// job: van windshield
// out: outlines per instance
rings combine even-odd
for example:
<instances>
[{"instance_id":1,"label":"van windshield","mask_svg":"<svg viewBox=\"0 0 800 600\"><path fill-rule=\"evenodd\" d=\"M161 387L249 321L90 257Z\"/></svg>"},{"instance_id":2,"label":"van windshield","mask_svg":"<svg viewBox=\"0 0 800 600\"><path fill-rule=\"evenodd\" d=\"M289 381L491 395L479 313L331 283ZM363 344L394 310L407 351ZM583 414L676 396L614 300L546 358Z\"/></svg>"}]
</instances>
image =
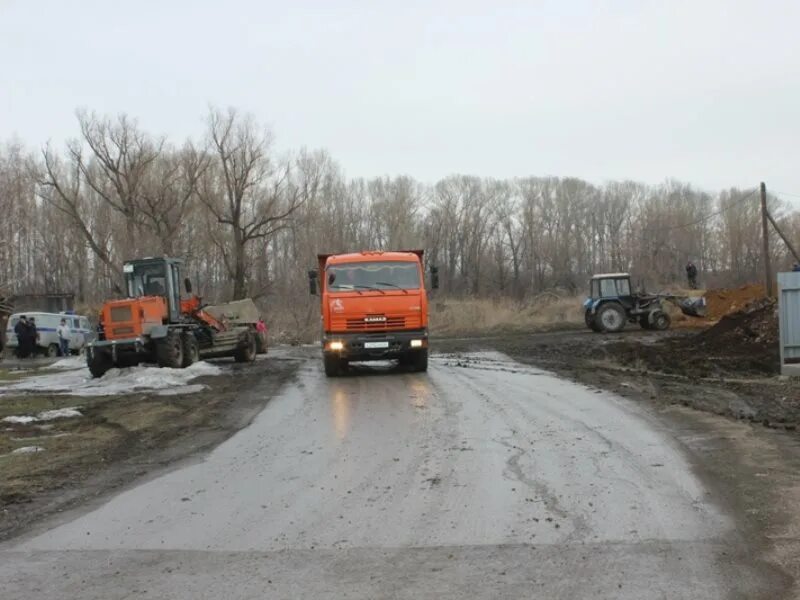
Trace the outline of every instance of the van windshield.
<instances>
[{"instance_id":1,"label":"van windshield","mask_svg":"<svg viewBox=\"0 0 800 600\"><path fill-rule=\"evenodd\" d=\"M399 289L408 290L415 290L420 289L421 285L420 271L417 262L407 261L375 261L346 264L331 265L326 269L328 288L333 291L376 289L383 290Z\"/></svg>"}]
</instances>

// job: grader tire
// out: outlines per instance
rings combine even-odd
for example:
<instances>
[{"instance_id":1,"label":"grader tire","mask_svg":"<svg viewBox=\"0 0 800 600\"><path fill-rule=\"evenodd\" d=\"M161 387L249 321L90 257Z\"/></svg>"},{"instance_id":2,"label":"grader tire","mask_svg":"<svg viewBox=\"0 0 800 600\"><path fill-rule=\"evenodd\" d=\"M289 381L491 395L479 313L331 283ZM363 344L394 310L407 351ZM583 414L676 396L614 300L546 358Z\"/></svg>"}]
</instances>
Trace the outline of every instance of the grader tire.
<instances>
[{"instance_id":1,"label":"grader tire","mask_svg":"<svg viewBox=\"0 0 800 600\"><path fill-rule=\"evenodd\" d=\"M182 368L184 365L184 346L182 337L180 333L176 331L169 331L165 337L156 341L156 357L157 363L160 367L175 368Z\"/></svg>"},{"instance_id":2,"label":"grader tire","mask_svg":"<svg viewBox=\"0 0 800 600\"><path fill-rule=\"evenodd\" d=\"M183 334L183 357L182 366L185 368L190 366L200 360L199 351L199 347L196 337L190 332L188 332Z\"/></svg>"},{"instance_id":3,"label":"grader tire","mask_svg":"<svg viewBox=\"0 0 800 600\"><path fill-rule=\"evenodd\" d=\"M239 363L252 362L256 360L257 349L255 335L249 331L242 336L234 353L234 360Z\"/></svg>"},{"instance_id":4,"label":"grader tire","mask_svg":"<svg viewBox=\"0 0 800 600\"><path fill-rule=\"evenodd\" d=\"M90 353L87 353L87 365L93 378L100 378L109 370L114 367L113 360L111 356L108 352L95 350Z\"/></svg>"}]
</instances>

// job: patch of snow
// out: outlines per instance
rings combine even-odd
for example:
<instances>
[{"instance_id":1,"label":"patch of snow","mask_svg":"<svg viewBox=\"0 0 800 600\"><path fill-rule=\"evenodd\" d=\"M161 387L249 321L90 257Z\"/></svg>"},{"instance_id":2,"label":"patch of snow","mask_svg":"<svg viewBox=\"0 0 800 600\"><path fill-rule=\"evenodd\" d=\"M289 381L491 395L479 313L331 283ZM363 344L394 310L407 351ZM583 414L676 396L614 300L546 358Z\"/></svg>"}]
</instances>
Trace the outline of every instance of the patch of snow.
<instances>
[{"instance_id":1,"label":"patch of snow","mask_svg":"<svg viewBox=\"0 0 800 600\"><path fill-rule=\"evenodd\" d=\"M63 418L83 417L82 413L75 407L69 407L40 412L37 416L39 420L45 421Z\"/></svg>"},{"instance_id":2,"label":"patch of snow","mask_svg":"<svg viewBox=\"0 0 800 600\"><path fill-rule=\"evenodd\" d=\"M44 368L46 369L61 370L73 370L86 368L86 359L82 356L71 357L62 359Z\"/></svg>"},{"instance_id":3,"label":"patch of snow","mask_svg":"<svg viewBox=\"0 0 800 600\"><path fill-rule=\"evenodd\" d=\"M78 396L103 396L120 395L152 391L170 390L171 394L183 394L197 392L203 387L196 385L188 385L188 382L198 377L219 375L224 372L221 367L202 361L183 369L163 368L143 366L109 370L102 378L92 378L87 367L45 375L31 377L23 381L0 387L0 394L12 392L34 392Z\"/></svg>"},{"instance_id":4,"label":"patch of snow","mask_svg":"<svg viewBox=\"0 0 800 600\"><path fill-rule=\"evenodd\" d=\"M8 416L4 418L3 417L2 422L16 424L26 424L38 421L37 417L31 416Z\"/></svg>"},{"instance_id":5,"label":"patch of snow","mask_svg":"<svg viewBox=\"0 0 800 600\"><path fill-rule=\"evenodd\" d=\"M178 388L166 389L156 392L156 395L161 396L172 396L195 393L205 390L206 386L199 384L190 384Z\"/></svg>"},{"instance_id":6,"label":"patch of snow","mask_svg":"<svg viewBox=\"0 0 800 600\"><path fill-rule=\"evenodd\" d=\"M82 413L76 407L65 408L43 411L34 416L9 416L2 419L2 422L17 424L27 424L42 421L48 421L63 418L83 417Z\"/></svg>"},{"instance_id":7,"label":"patch of snow","mask_svg":"<svg viewBox=\"0 0 800 600\"><path fill-rule=\"evenodd\" d=\"M44 448L37 446L27 446L14 449L11 454L23 454L43 452Z\"/></svg>"}]
</instances>

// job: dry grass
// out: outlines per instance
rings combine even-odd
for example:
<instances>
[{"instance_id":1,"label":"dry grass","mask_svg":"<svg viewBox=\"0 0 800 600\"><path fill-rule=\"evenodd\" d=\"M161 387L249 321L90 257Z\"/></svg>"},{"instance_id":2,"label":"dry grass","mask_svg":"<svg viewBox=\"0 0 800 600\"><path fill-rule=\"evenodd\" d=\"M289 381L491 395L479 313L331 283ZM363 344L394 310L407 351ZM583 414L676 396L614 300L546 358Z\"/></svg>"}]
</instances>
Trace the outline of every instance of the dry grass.
<instances>
[{"instance_id":1,"label":"dry grass","mask_svg":"<svg viewBox=\"0 0 800 600\"><path fill-rule=\"evenodd\" d=\"M583 297L573 296L560 296L555 294L545 293L521 302L508 299L437 299L431 301L430 312L431 331L433 335L450 335L485 334L545 330L583 326Z\"/></svg>"}]
</instances>

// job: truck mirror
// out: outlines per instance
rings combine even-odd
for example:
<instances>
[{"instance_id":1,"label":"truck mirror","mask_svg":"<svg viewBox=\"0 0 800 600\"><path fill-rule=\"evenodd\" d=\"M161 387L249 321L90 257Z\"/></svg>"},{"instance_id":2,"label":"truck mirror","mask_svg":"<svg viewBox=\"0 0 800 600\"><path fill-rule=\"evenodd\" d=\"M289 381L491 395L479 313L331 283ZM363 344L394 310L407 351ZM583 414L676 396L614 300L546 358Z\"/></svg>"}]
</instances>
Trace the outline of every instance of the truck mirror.
<instances>
[{"instance_id":1,"label":"truck mirror","mask_svg":"<svg viewBox=\"0 0 800 600\"><path fill-rule=\"evenodd\" d=\"M310 295L317 295L317 284L318 272L315 270L308 270L309 285L309 289Z\"/></svg>"},{"instance_id":2,"label":"truck mirror","mask_svg":"<svg viewBox=\"0 0 800 600\"><path fill-rule=\"evenodd\" d=\"M189 294L193 293L192 292L192 285L190 280L187 276L184 280L184 284L186 292Z\"/></svg>"},{"instance_id":3,"label":"truck mirror","mask_svg":"<svg viewBox=\"0 0 800 600\"><path fill-rule=\"evenodd\" d=\"M430 266L431 280L431 285L432 289L439 289L439 276L438 267L434 266Z\"/></svg>"}]
</instances>

